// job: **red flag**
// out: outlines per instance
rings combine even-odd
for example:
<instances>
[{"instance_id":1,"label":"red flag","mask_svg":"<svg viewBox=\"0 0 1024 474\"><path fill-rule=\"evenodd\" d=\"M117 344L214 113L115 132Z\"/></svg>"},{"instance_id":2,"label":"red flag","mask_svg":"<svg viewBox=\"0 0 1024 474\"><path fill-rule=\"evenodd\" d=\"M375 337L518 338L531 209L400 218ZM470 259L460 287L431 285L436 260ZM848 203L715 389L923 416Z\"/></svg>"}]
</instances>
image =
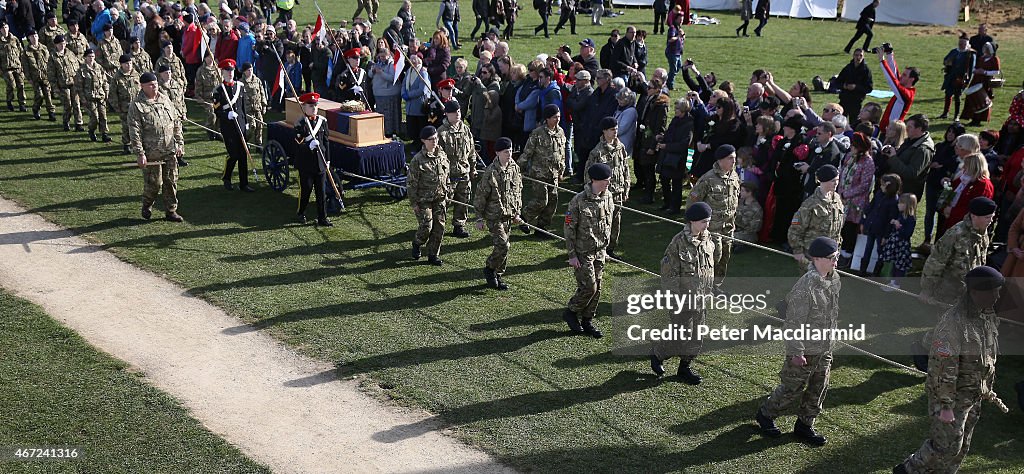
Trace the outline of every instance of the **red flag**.
<instances>
[{"instance_id":1,"label":"red flag","mask_svg":"<svg viewBox=\"0 0 1024 474\"><path fill-rule=\"evenodd\" d=\"M319 13L313 30L312 35L318 39L322 42L326 38L327 32L325 25L325 21L322 15Z\"/></svg>"},{"instance_id":2,"label":"red flag","mask_svg":"<svg viewBox=\"0 0 1024 474\"><path fill-rule=\"evenodd\" d=\"M271 94L271 98L277 97L279 91L283 90L284 86L284 78L285 70L283 64L279 64L279 68L277 74L277 80L273 83Z\"/></svg>"},{"instance_id":3,"label":"red flag","mask_svg":"<svg viewBox=\"0 0 1024 474\"><path fill-rule=\"evenodd\" d=\"M405 66L405 60L404 55L400 49L396 48L393 52L393 65L394 71L393 80L393 84L397 83L399 77Z\"/></svg>"}]
</instances>

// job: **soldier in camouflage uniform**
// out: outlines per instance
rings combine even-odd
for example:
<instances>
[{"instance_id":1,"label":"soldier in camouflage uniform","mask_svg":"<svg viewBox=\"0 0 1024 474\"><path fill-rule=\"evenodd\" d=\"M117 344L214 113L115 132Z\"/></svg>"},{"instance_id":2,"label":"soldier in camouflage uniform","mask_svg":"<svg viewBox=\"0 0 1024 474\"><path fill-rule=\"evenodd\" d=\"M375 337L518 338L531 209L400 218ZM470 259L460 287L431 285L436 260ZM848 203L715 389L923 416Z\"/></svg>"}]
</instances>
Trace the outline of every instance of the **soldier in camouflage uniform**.
<instances>
[{"instance_id":1,"label":"soldier in camouflage uniform","mask_svg":"<svg viewBox=\"0 0 1024 474\"><path fill-rule=\"evenodd\" d=\"M721 288L731 256L732 242L729 238L734 236L736 213L738 205L740 181L735 169L736 157L735 148L731 145L725 144L718 147L714 153L716 160L711 170L707 171L694 185L689 196L689 200L707 202L715 212L710 227L715 247L715 279L714 288L716 293L721 293Z\"/></svg>"},{"instance_id":2,"label":"soldier in camouflage uniform","mask_svg":"<svg viewBox=\"0 0 1024 474\"><path fill-rule=\"evenodd\" d=\"M566 164L564 158L566 138L559 124L560 113L557 105L549 104L543 108L543 124L532 131L518 160L518 164L526 176L543 182L543 184L531 180L531 200L525 207L522 220L544 230L550 223L558 205L558 192L557 187L559 179L564 173ZM520 228L525 234L530 232L529 227L521 224ZM543 238L549 235L545 232L538 231L537 236Z\"/></svg>"},{"instance_id":3,"label":"soldier in camouflage uniform","mask_svg":"<svg viewBox=\"0 0 1024 474\"><path fill-rule=\"evenodd\" d=\"M970 211L963 220L950 228L935 244L923 267L920 297L923 303L932 304L937 303L952 304L964 290L963 278L969 270L985 263L990 240L987 230L993 221L996 205L992 200L984 197L975 197L969 204Z\"/></svg>"},{"instance_id":4,"label":"soldier in camouflage uniform","mask_svg":"<svg viewBox=\"0 0 1024 474\"><path fill-rule=\"evenodd\" d=\"M141 85L139 77L133 67L131 56L127 54L122 54L119 59L119 69L113 78L110 85L109 100L114 111L120 114L120 119L122 131L121 137L124 153L129 154L128 114L131 104L139 94Z\"/></svg>"},{"instance_id":5,"label":"soldier in camouflage uniform","mask_svg":"<svg viewBox=\"0 0 1024 474\"><path fill-rule=\"evenodd\" d=\"M602 133L598 143L591 151L585 166L587 168L596 163L606 163L613 171L609 191L612 195L615 205L612 217L611 234L606 254L614 258L618 258L614 252L618 243L621 226L621 205L628 200L630 187L628 156L624 146L617 136L617 120L612 117L603 117L599 123Z\"/></svg>"},{"instance_id":6,"label":"soldier in camouflage uniform","mask_svg":"<svg viewBox=\"0 0 1024 474\"><path fill-rule=\"evenodd\" d=\"M157 73L158 81L162 95L164 95L172 102L179 114L181 121L185 122L187 110L184 99L184 83L178 82L172 77L172 72L170 66L166 64L158 66ZM178 160L179 167L185 167L189 165L183 157Z\"/></svg>"},{"instance_id":7,"label":"soldier in camouflage uniform","mask_svg":"<svg viewBox=\"0 0 1024 474\"><path fill-rule=\"evenodd\" d=\"M83 122L80 101L78 93L74 86L74 79L80 67L80 59L73 52L67 49L64 37L59 34L54 40L54 49L50 56L47 67L47 74L49 82L54 91L60 95L63 111L63 123L65 131L70 131L70 123L73 117L76 131L83 131L82 122Z\"/></svg>"},{"instance_id":8,"label":"soldier in camouflage uniform","mask_svg":"<svg viewBox=\"0 0 1024 474\"><path fill-rule=\"evenodd\" d=\"M186 84L186 78L182 61L173 51L173 43L164 40L161 44L161 55L154 63L154 68L158 68L162 65L166 64L171 68L172 78L177 82L181 84Z\"/></svg>"},{"instance_id":9,"label":"soldier in camouflage uniform","mask_svg":"<svg viewBox=\"0 0 1024 474\"><path fill-rule=\"evenodd\" d=\"M792 249L793 255L801 269L805 268L807 263L805 252L812 239L818 236L824 236L841 243L840 231L844 220L844 207L840 195L835 191L838 185L838 171L833 165L824 165L816 171L815 176L820 184L813 194L805 199L798 210L794 215L788 234L788 241Z\"/></svg>"},{"instance_id":10,"label":"soldier in camouflage uniform","mask_svg":"<svg viewBox=\"0 0 1024 474\"><path fill-rule=\"evenodd\" d=\"M40 119L40 109L45 106L50 121L55 121L55 109L52 99L50 85L47 75L47 70L49 59L49 50L40 42L37 32L31 30L27 36L28 42L23 51L22 60L27 79L31 82L35 91L33 105L33 115L36 120Z\"/></svg>"},{"instance_id":11,"label":"soldier in camouflage uniform","mask_svg":"<svg viewBox=\"0 0 1024 474\"><path fill-rule=\"evenodd\" d=\"M489 286L503 291L508 289L502 278L506 268L509 249L509 233L512 225L521 222L520 214L522 206L522 181L519 167L512 159L512 141L502 136L495 144L496 159L481 173L473 203L478 215L477 229L483 231L485 223L491 234L493 249L484 269L484 275Z\"/></svg>"},{"instance_id":12,"label":"soldier in camouflage uniform","mask_svg":"<svg viewBox=\"0 0 1024 474\"><path fill-rule=\"evenodd\" d=\"M14 111L13 102L16 90L19 103L19 111L26 112L25 102L24 79L21 60L23 47L20 39L10 33L9 26L0 19L0 71L6 84L6 93L7 107L9 111Z\"/></svg>"},{"instance_id":13,"label":"soldier in camouflage uniform","mask_svg":"<svg viewBox=\"0 0 1024 474\"><path fill-rule=\"evenodd\" d=\"M745 182L740 184L740 197L736 213L736 229L734 235L737 239L756 243L763 223L763 209L757 199L758 187L757 183ZM741 247L737 246L737 250Z\"/></svg>"},{"instance_id":14,"label":"soldier in camouflage uniform","mask_svg":"<svg viewBox=\"0 0 1024 474\"><path fill-rule=\"evenodd\" d=\"M952 308L943 314L934 330L929 352L929 366L926 387L930 425L929 437L915 453L893 469L893 473L956 473L970 448L973 432L979 420L982 401L990 401L1004 412L1009 411L993 390L999 343L998 338L998 323L994 307L1006 279L992 267L979 266L972 269L965 276L966 289Z\"/></svg>"},{"instance_id":15,"label":"soldier in camouflage uniform","mask_svg":"<svg viewBox=\"0 0 1024 474\"><path fill-rule=\"evenodd\" d=\"M603 334L594 326L592 321L596 314L601 292L602 274L606 259L606 250L611 232L611 223L614 206L612 193L608 191L613 171L607 164L597 162L586 170L591 182L585 185L583 191L575 195L570 202L565 217L564 231L570 266L574 269L577 287L563 316L573 334L586 334L599 339Z\"/></svg>"},{"instance_id":16,"label":"soldier in camouflage uniform","mask_svg":"<svg viewBox=\"0 0 1024 474\"><path fill-rule=\"evenodd\" d=\"M176 186L178 171L176 159L183 155L184 142L180 119L174 106L160 93L155 75L151 73L144 73L141 78L141 92L129 108L127 125L131 150L138 158L138 164L143 171L145 183L142 201L142 217L148 220L151 216L151 210L158 194L162 192L165 208L165 219L174 222L183 222L182 217L177 213L178 201L176 194Z\"/></svg>"},{"instance_id":17,"label":"soldier in camouflage uniform","mask_svg":"<svg viewBox=\"0 0 1024 474\"><path fill-rule=\"evenodd\" d=\"M245 85L245 106L248 113L248 122L250 126L246 133L248 141L262 148L263 144L264 113L266 112L268 104L268 97L263 83L253 72L251 64L247 63L238 66L242 72L241 82Z\"/></svg>"},{"instance_id":18,"label":"soldier in camouflage uniform","mask_svg":"<svg viewBox=\"0 0 1024 474\"><path fill-rule=\"evenodd\" d=\"M813 446L823 446L827 439L813 430L814 419L821 413L824 399L827 391L835 341L830 338L824 340L794 339L786 340L786 355L780 375L780 383L762 405L756 415L756 420L765 436L776 437L781 434L774 421L778 416L792 412L795 404L797 419L794 426L794 436ZM837 328L839 296L841 284L836 268L839 244L829 237L820 236L810 242L806 252L811 258L807 272L797 282L787 296L788 311L783 330L792 330L805 327L816 330L828 330Z\"/></svg>"},{"instance_id":19,"label":"soldier in camouflage uniform","mask_svg":"<svg viewBox=\"0 0 1024 474\"><path fill-rule=\"evenodd\" d=\"M78 21L70 18L67 22L68 31L64 36L66 44L66 48L77 57L81 58L89 47L89 40L79 29Z\"/></svg>"},{"instance_id":20,"label":"soldier in camouflage uniform","mask_svg":"<svg viewBox=\"0 0 1024 474\"><path fill-rule=\"evenodd\" d=\"M417 260L421 255L421 246L425 245L429 262L440 267L442 261L439 254L445 226L447 205L452 195L449 172L450 163L445 153L438 145L438 140L436 128L428 125L421 130L420 135L423 147L413 158L409 165L407 181L408 197L419 224L412 246L412 257Z\"/></svg>"},{"instance_id":21,"label":"soldier in camouflage uniform","mask_svg":"<svg viewBox=\"0 0 1024 474\"><path fill-rule=\"evenodd\" d=\"M139 74L147 72L155 72L152 59L141 47L138 37L132 36L129 41L130 41L129 53L132 58L133 69Z\"/></svg>"},{"instance_id":22,"label":"soldier in camouflage uniform","mask_svg":"<svg viewBox=\"0 0 1024 474\"><path fill-rule=\"evenodd\" d=\"M197 74L195 81L195 95L198 100L202 101L202 107L206 114L205 126L212 130L216 130L217 125L215 112L212 104L214 90L218 87L221 82L221 74L218 68L213 54L208 52L204 59L204 61ZM210 140L216 139L216 134L209 130L207 133Z\"/></svg>"},{"instance_id":23,"label":"soldier in camouflage uniform","mask_svg":"<svg viewBox=\"0 0 1024 474\"><path fill-rule=\"evenodd\" d=\"M438 129L438 144L444 151L450 162L450 178L453 190L453 199L460 202L469 203L472 199L472 188L471 184L476 175L476 151L474 138L467 125L463 122L459 101L452 99L444 104L446 120ZM465 226L469 213L468 206L455 203L453 213L453 236L460 238L465 238L470 236Z\"/></svg>"},{"instance_id":24,"label":"soldier in camouflage uniform","mask_svg":"<svg viewBox=\"0 0 1024 474\"><path fill-rule=\"evenodd\" d=\"M56 16L52 11L45 14L45 25L38 31L39 35L39 40L46 48L52 52L54 48L54 38L58 35L66 35L66 30L57 23Z\"/></svg>"},{"instance_id":25,"label":"soldier in camouflage uniform","mask_svg":"<svg viewBox=\"0 0 1024 474\"><path fill-rule=\"evenodd\" d=\"M97 58L96 60L108 75L108 77L112 77L120 68L119 63L119 59L123 52L120 42L113 34L112 25L108 23L103 28L103 37L97 40Z\"/></svg>"},{"instance_id":26,"label":"soldier in camouflage uniform","mask_svg":"<svg viewBox=\"0 0 1024 474\"><path fill-rule=\"evenodd\" d=\"M666 249L661 265L662 288L677 295L710 295L713 288L715 243L707 230L714 217L713 207L703 202L695 202L686 209L687 223L679 233L675 235ZM694 337L686 340L674 341L663 341L655 346L651 358L651 368L660 378L665 372L663 361L673 356L679 356L681 360L677 374L681 381L691 385L701 384L702 377L691 369L692 360L701 352L702 341ZM692 304L689 309L670 313L669 318L673 327L687 329L694 335L698 326L706 323L707 309Z\"/></svg>"},{"instance_id":27,"label":"soldier in camouflage uniform","mask_svg":"<svg viewBox=\"0 0 1024 474\"><path fill-rule=\"evenodd\" d=\"M107 110L107 95L109 88L106 73L95 60L95 51L89 48L85 53L83 62L75 77L75 87L89 115L89 133L91 141L97 141L96 133L97 127L102 134L103 143L112 141L108 135Z\"/></svg>"}]
</instances>

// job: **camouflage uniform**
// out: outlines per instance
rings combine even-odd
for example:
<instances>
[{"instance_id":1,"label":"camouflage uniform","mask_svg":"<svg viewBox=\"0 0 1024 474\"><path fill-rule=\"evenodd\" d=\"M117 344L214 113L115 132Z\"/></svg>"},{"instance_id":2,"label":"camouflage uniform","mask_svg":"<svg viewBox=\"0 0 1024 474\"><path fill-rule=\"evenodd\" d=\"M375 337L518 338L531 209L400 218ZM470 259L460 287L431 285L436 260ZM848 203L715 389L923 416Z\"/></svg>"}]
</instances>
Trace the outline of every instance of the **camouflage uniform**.
<instances>
[{"instance_id":1,"label":"camouflage uniform","mask_svg":"<svg viewBox=\"0 0 1024 474\"><path fill-rule=\"evenodd\" d=\"M89 41L80 31L76 34L72 35L71 33L65 34L65 41L66 49L74 54L76 57L81 58L86 50L89 46Z\"/></svg>"},{"instance_id":2,"label":"camouflage uniform","mask_svg":"<svg viewBox=\"0 0 1024 474\"><path fill-rule=\"evenodd\" d=\"M68 125L73 117L75 125L81 126L83 121L79 94L74 85L81 61L74 53L65 47L63 51L54 50L50 55L47 67L47 73L50 85L60 95L63 111L63 124Z\"/></svg>"},{"instance_id":3,"label":"camouflage uniform","mask_svg":"<svg viewBox=\"0 0 1024 474\"><path fill-rule=\"evenodd\" d=\"M612 217L611 234L607 251L612 253L617 246L621 225L621 207L630 192L629 164L628 155L622 143L616 138L612 144L606 143L603 136L592 150L585 165L584 170L597 163L605 163L613 170L608 190L612 195L615 205ZM591 181L588 174L584 174L587 183Z\"/></svg>"},{"instance_id":4,"label":"camouflage uniform","mask_svg":"<svg viewBox=\"0 0 1024 474\"><path fill-rule=\"evenodd\" d=\"M565 218L564 231L569 258L576 257L581 265L574 270L577 286L575 293L568 302L568 309L586 322L595 317L600 297L603 268L606 260L606 249L610 238L612 214L614 210L614 201L611 193L607 191L599 195L593 193L592 184L586 184L582 192L575 195L570 202ZM558 157L559 164L565 162ZM531 138L538 135L536 130Z\"/></svg>"},{"instance_id":5,"label":"camouflage uniform","mask_svg":"<svg viewBox=\"0 0 1024 474\"><path fill-rule=\"evenodd\" d=\"M96 60L110 76L116 74L120 67L119 59L123 52L119 40L112 36L110 40L102 39L98 41L96 56Z\"/></svg>"},{"instance_id":6,"label":"camouflage uniform","mask_svg":"<svg viewBox=\"0 0 1024 474\"><path fill-rule=\"evenodd\" d=\"M55 49L53 39L58 35L66 35L67 33L65 29L58 24L53 26L45 25L42 29L38 30L39 41L52 52Z\"/></svg>"},{"instance_id":7,"label":"camouflage uniform","mask_svg":"<svg viewBox=\"0 0 1024 474\"><path fill-rule=\"evenodd\" d=\"M933 331L934 337L930 345L928 371L926 386L930 424L929 437L917 451L905 460L903 466L909 473L956 473L970 447L974 429L979 419L982 400L989 400L1001 405L993 391L998 345L997 316L991 308L983 311L975 307L968 296L963 296L959 302L943 314ZM946 424L937 417L943 409L953 410L954 422Z\"/></svg>"},{"instance_id":8,"label":"camouflage uniform","mask_svg":"<svg viewBox=\"0 0 1024 474\"><path fill-rule=\"evenodd\" d=\"M133 70L126 74L123 70L119 69L111 82L109 95L109 99L111 106L115 112L119 113L120 117L122 132L122 145L129 145L128 120L128 115L133 101L139 95L140 89L140 76Z\"/></svg>"},{"instance_id":9,"label":"camouflage uniform","mask_svg":"<svg viewBox=\"0 0 1024 474\"><path fill-rule=\"evenodd\" d=\"M27 79L31 82L35 91L33 105L33 112L38 113L41 107L45 106L48 113L52 116L56 112L52 99L50 85L47 75L47 70L49 59L49 52L43 44L37 43L34 47L30 44L26 45L22 57L22 61Z\"/></svg>"},{"instance_id":10,"label":"camouflage uniform","mask_svg":"<svg viewBox=\"0 0 1024 474\"><path fill-rule=\"evenodd\" d=\"M710 205L713 211L711 221L708 230L713 233L711 237L715 245L715 288L720 288L726 274L731 255L732 241L724 237L733 237L735 226L736 213L738 205L740 183L738 175L734 170L727 173L723 171L716 160L711 169L698 179L694 185L689 196L689 202L704 202Z\"/></svg>"},{"instance_id":11,"label":"camouflage uniform","mask_svg":"<svg viewBox=\"0 0 1024 474\"><path fill-rule=\"evenodd\" d=\"M453 193L449 181L449 161L444 151L440 147L436 147L433 154L428 153L424 147L413 158L409 165L407 181L408 197L412 205L416 206L415 213L419 224L414 241L418 245L425 245L428 256L439 256L445 226L447 203Z\"/></svg>"},{"instance_id":12,"label":"camouflage uniform","mask_svg":"<svg viewBox=\"0 0 1024 474\"><path fill-rule=\"evenodd\" d=\"M450 160L450 179L452 183L454 200L466 203L471 202L472 196L471 176L475 175L476 153L474 138L467 125L460 119L457 124L450 123L446 118L444 124L437 129L438 139L438 144L444 151ZM468 218L469 210L467 206L455 203L452 218L453 227L464 227Z\"/></svg>"},{"instance_id":13,"label":"camouflage uniform","mask_svg":"<svg viewBox=\"0 0 1024 474\"><path fill-rule=\"evenodd\" d=\"M251 74L247 80L244 76L241 80L245 88L245 106L248 113L248 122L250 125L247 131L247 139L252 143L261 147L263 146L263 125L264 113L268 104L268 99L266 91L262 82L255 74Z\"/></svg>"},{"instance_id":14,"label":"camouflage uniform","mask_svg":"<svg viewBox=\"0 0 1024 474\"><path fill-rule=\"evenodd\" d=\"M210 129L216 130L216 115L213 108L213 91L220 85L222 78L220 71L215 65L207 66L204 64L198 71L195 81L195 94L197 99L203 101L202 106L207 116L205 124Z\"/></svg>"},{"instance_id":15,"label":"camouflage uniform","mask_svg":"<svg viewBox=\"0 0 1024 474\"><path fill-rule=\"evenodd\" d=\"M800 402L796 412L800 422L809 427L813 427L814 420L820 414L828 386L835 340L824 341L791 339L786 342L786 357L779 375L780 383L760 408L765 416L773 419L791 412L793 403ZM801 277L787 296L788 307L784 330L801 328L805 324L812 329L833 329L837 327L839 296L841 285L839 275L835 270L826 276L822 275L809 263L807 272ZM802 354L808 363L801 367L794 365L791 359Z\"/></svg>"},{"instance_id":16,"label":"camouflage uniform","mask_svg":"<svg viewBox=\"0 0 1024 474\"><path fill-rule=\"evenodd\" d=\"M178 112L181 119L183 120L186 116L186 106L184 100L184 87L183 83L177 82L172 78L165 82L160 79L159 86L162 94L167 96Z\"/></svg>"},{"instance_id":17,"label":"camouflage uniform","mask_svg":"<svg viewBox=\"0 0 1024 474\"><path fill-rule=\"evenodd\" d=\"M171 78L181 84L186 84L186 78L182 61L177 56L173 54L169 57L162 54L154 63L153 71L158 70L160 66L166 64L170 67L171 73Z\"/></svg>"},{"instance_id":18,"label":"camouflage uniform","mask_svg":"<svg viewBox=\"0 0 1024 474\"><path fill-rule=\"evenodd\" d=\"M23 47L20 39L9 33L5 38L0 38L0 71L6 84L6 100L10 108L17 90L17 98L21 107L24 107L25 103L24 78L21 59Z\"/></svg>"},{"instance_id":19,"label":"camouflage uniform","mask_svg":"<svg viewBox=\"0 0 1024 474\"><path fill-rule=\"evenodd\" d=\"M155 68L153 66L153 62L149 54L140 48L139 49L130 51L132 59L133 69L136 73L140 75L147 72L155 72ZM219 82L219 75L218 80Z\"/></svg>"},{"instance_id":20,"label":"camouflage uniform","mask_svg":"<svg viewBox=\"0 0 1024 474\"><path fill-rule=\"evenodd\" d=\"M128 114L129 141L132 153L138 156L144 154L149 162L164 161L163 165L146 166L143 172L145 185L142 200L143 208L150 209L162 188L166 213L176 212L178 205L176 193L176 185L178 173L176 150L184 147L181 123L174 105L160 93L153 99L148 98L141 91L135 101L131 103Z\"/></svg>"},{"instance_id":21,"label":"camouflage uniform","mask_svg":"<svg viewBox=\"0 0 1024 474\"><path fill-rule=\"evenodd\" d=\"M805 199L798 210L794 215L788 234L788 241L794 254L805 254L808 247L813 239L822 236L830 238L841 244L840 230L844 221L844 206L838 193L834 192L828 197L819 186L813 194Z\"/></svg>"},{"instance_id":22,"label":"camouflage uniform","mask_svg":"<svg viewBox=\"0 0 1024 474\"><path fill-rule=\"evenodd\" d=\"M552 131L545 124L534 129L531 133L517 163L528 177L542 181L543 184L531 181L531 200L525 207L523 215L524 222L531 223L541 228L545 228L550 224L558 203L558 192L557 187L559 178L565 171L564 155L566 138L561 128L557 124Z\"/></svg>"},{"instance_id":23,"label":"camouflage uniform","mask_svg":"<svg viewBox=\"0 0 1024 474\"><path fill-rule=\"evenodd\" d=\"M675 235L666 249L661 264L661 274L662 286L665 290L681 295L707 295L711 293L714 281L714 263L715 245L709 231L705 231L694 236L688 223L681 232ZM695 338L683 341L664 341L655 346L655 354L661 361L673 356L680 356L684 365L688 365L701 351L702 341ZM670 313L670 322L678 327L688 329L695 333L698 325L705 325L707 310L702 308L691 308L690 310Z\"/></svg>"},{"instance_id":24,"label":"camouflage uniform","mask_svg":"<svg viewBox=\"0 0 1024 474\"><path fill-rule=\"evenodd\" d=\"M109 90L105 70L95 61L89 66L83 61L74 79L75 87L89 114L89 132L95 132L98 128L102 134L108 134L107 111L106 99Z\"/></svg>"},{"instance_id":25,"label":"camouflage uniform","mask_svg":"<svg viewBox=\"0 0 1024 474\"><path fill-rule=\"evenodd\" d=\"M971 223L970 214L963 220L952 227L937 241L923 267L921 284L923 296L934 298L943 303L952 304L958 296L963 294L965 287L962 279L972 268L985 264L990 238L986 231L978 231Z\"/></svg>"},{"instance_id":26,"label":"camouflage uniform","mask_svg":"<svg viewBox=\"0 0 1024 474\"><path fill-rule=\"evenodd\" d=\"M509 249L509 231L516 216L520 214L522 207L522 182L520 169L515 162L511 160L503 169L499 159L495 159L481 174L473 203L480 219L485 221L492 238L494 248L486 263L487 267L493 270L499 277L505 272Z\"/></svg>"},{"instance_id":27,"label":"camouflage uniform","mask_svg":"<svg viewBox=\"0 0 1024 474\"><path fill-rule=\"evenodd\" d=\"M741 200L737 208L735 221L736 227L734 236L739 239L750 242L757 242L759 233L763 223L763 209L756 199L748 204Z\"/></svg>"}]
</instances>

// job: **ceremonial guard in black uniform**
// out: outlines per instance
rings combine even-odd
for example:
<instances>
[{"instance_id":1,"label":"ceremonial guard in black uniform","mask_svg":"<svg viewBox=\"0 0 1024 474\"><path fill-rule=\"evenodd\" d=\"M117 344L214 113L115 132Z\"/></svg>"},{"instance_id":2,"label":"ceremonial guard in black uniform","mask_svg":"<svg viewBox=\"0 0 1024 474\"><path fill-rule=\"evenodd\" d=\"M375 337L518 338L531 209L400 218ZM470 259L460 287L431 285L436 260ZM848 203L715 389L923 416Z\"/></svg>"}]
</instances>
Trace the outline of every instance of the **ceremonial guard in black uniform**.
<instances>
[{"instance_id":1,"label":"ceremonial guard in black uniform","mask_svg":"<svg viewBox=\"0 0 1024 474\"><path fill-rule=\"evenodd\" d=\"M328 132L327 120L317 113L317 104L320 98L319 94L312 92L301 95L299 99L303 115L294 125L296 145L294 157L294 165L298 171L301 189L298 208L298 222L306 223L305 210L308 204L311 191L315 191L315 195L317 210L317 224L329 227L333 225L327 220L325 209L324 179L329 166L329 159L327 154Z\"/></svg>"},{"instance_id":2,"label":"ceremonial guard in black uniform","mask_svg":"<svg viewBox=\"0 0 1024 474\"><path fill-rule=\"evenodd\" d=\"M245 104L245 89L242 83L234 80L235 61L231 59L226 59L219 62L223 81L215 88L212 98L217 119L226 149L228 155L222 177L225 189L232 190L231 178L236 164L239 170L239 189L248 192L255 191L248 185L248 168L246 144L244 134L247 128Z\"/></svg>"},{"instance_id":3,"label":"ceremonial guard in black uniform","mask_svg":"<svg viewBox=\"0 0 1024 474\"><path fill-rule=\"evenodd\" d=\"M345 61L345 65L336 66L336 72L338 67L342 68L338 78L335 95L340 102L347 101L359 101L365 104L364 97L364 91L367 86L368 76L365 71L359 66L361 50L360 48L352 48L344 52Z\"/></svg>"}]
</instances>

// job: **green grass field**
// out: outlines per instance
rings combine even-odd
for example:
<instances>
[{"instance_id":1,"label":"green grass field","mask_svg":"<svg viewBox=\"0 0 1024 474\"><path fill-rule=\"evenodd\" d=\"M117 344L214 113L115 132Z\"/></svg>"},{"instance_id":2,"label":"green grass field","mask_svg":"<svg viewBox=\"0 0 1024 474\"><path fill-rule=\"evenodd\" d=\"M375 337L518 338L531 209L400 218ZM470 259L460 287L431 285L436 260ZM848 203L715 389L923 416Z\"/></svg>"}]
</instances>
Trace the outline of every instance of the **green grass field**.
<instances>
[{"instance_id":1,"label":"green grass field","mask_svg":"<svg viewBox=\"0 0 1024 474\"><path fill-rule=\"evenodd\" d=\"M402 404L430 409L461 438L488 451L514 467L530 471L663 472L882 472L919 447L927 432L922 378L863 357L838 357L819 429L831 440L825 448L809 449L787 437L765 441L757 433L751 417L778 378L779 358L719 350L698 360L706 381L698 389L652 378L646 360L612 354L610 341L566 337L559 315L575 286L561 244L514 236L507 280L513 290L502 294L484 288L481 272L490 244L478 232L468 241L446 238L441 269L408 260L415 220L406 202L394 202L381 189L347 193L347 210L330 229L292 225L297 184L280 195L263 186L253 195L225 192L219 184L224 148L193 126L186 131L186 152L193 166L183 169L179 183L180 211L188 223L144 222L138 216L142 183L137 169L125 168L119 146L93 145L84 134L66 134L52 124L5 112L0 115L0 193L98 243L126 261L159 273L312 357L336 363L340 375L361 377L367 389ZM744 84L753 68L768 67L783 85L837 72L849 59L840 52L853 28L848 23L773 19L764 38L732 39L735 15L716 13L723 26L688 28L687 54L720 77ZM955 36L923 36L924 27L877 27L876 42L893 41L900 64L922 66L925 77L914 112L941 113L940 68L942 56L955 45ZM963 472L1021 472L1020 413L1001 415L987 405ZM664 248L679 227L626 213L620 254L631 263L656 271ZM524 59L589 36L602 45L610 28L650 22L650 10L628 10L626 15L595 28L584 21L578 37L535 38L526 34L512 42L512 56ZM898 313L914 313L915 331L932 321L908 299L870 298L881 292L849 282L842 306L882 321ZM792 261L756 250L736 255L730 267L732 276L794 277ZM1009 401L1021 367L1003 364L996 389ZM1022 41L1001 39L1004 65L1021 64ZM413 2L423 29L436 14L436 2ZM330 19L348 17L354 1L323 4ZM1001 123L1016 86L998 92L995 121ZM650 40L651 68L665 64L660 37ZM614 264L609 267L606 287L636 272ZM765 321L754 313L734 317L713 313L709 321ZM316 12L305 1L297 9L299 22L312 22ZM536 13L523 10L518 31L536 26ZM399 3L382 1L381 18L388 18ZM1020 84L1021 71L1009 70L1007 84ZM611 305L605 304L598 316L606 324ZM779 426L788 431L794 418L784 417ZM463 35L472 28L463 20Z\"/></svg>"},{"instance_id":2,"label":"green grass field","mask_svg":"<svg viewBox=\"0 0 1024 474\"><path fill-rule=\"evenodd\" d=\"M94 349L75 333L53 320L38 307L0 290L0 312L4 317L0 332L0 346L5 347L0 362L0 379L4 388L0 401L0 409L5 415L0 427L0 445L6 449L15 447L74 446L80 450L76 460L38 460L14 461L8 458L0 460L0 471L7 473L90 472L168 472L187 473L210 472L269 472L266 468L247 458L235 448L208 431L171 397L145 383L140 375L131 371L124 363Z\"/></svg>"}]
</instances>

